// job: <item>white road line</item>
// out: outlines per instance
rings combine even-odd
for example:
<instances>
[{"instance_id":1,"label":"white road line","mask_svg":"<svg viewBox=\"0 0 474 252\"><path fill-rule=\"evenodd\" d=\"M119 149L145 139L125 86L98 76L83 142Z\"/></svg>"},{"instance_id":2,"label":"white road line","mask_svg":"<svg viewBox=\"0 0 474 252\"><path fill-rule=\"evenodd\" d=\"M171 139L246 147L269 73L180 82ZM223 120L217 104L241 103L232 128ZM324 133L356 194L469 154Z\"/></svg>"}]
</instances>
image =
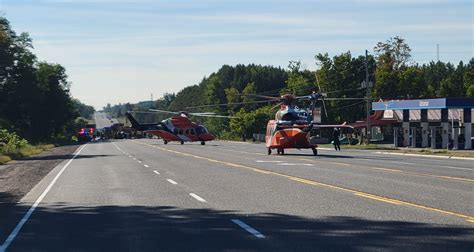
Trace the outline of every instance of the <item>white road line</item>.
<instances>
[{"instance_id":1,"label":"white road line","mask_svg":"<svg viewBox=\"0 0 474 252\"><path fill-rule=\"evenodd\" d=\"M254 162L263 163L280 163L284 161L276 160L257 160Z\"/></svg>"},{"instance_id":2,"label":"white road line","mask_svg":"<svg viewBox=\"0 0 474 252\"><path fill-rule=\"evenodd\" d=\"M465 168L450 166L443 166L441 167L451 169L466 170L473 171L474 169Z\"/></svg>"},{"instance_id":3,"label":"white road line","mask_svg":"<svg viewBox=\"0 0 474 252\"><path fill-rule=\"evenodd\" d=\"M153 172L158 175L160 175L160 173L158 171L154 170Z\"/></svg>"},{"instance_id":4,"label":"white road line","mask_svg":"<svg viewBox=\"0 0 474 252\"><path fill-rule=\"evenodd\" d=\"M133 160L137 160L134 156L133 159Z\"/></svg>"},{"instance_id":5,"label":"white road line","mask_svg":"<svg viewBox=\"0 0 474 252\"><path fill-rule=\"evenodd\" d=\"M404 162L394 161L390 161L388 162L401 164L412 165L416 165L414 163Z\"/></svg>"},{"instance_id":6,"label":"white road line","mask_svg":"<svg viewBox=\"0 0 474 252\"><path fill-rule=\"evenodd\" d=\"M124 152L114 143L112 143L116 149L122 152Z\"/></svg>"},{"instance_id":7,"label":"white road line","mask_svg":"<svg viewBox=\"0 0 474 252\"><path fill-rule=\"evenodd\" d=\"M205 204L206 200L205 200L199 196L193 193L188 194L197 200L201 202L204 202Z\"/></svg>"},{"instance_id":8,"label":"white road line","mask_svg":"<svg viewBox=\"0 0 474 252\"><path fill-rule=\"evenodd\" d=\"M4 242L0 247L0 251L2 252L6 251L6 250L13 241L20 231L23 226L28 220L32 214L47 194L51 189L56 182L64 171L86 146L84 144L64 166L54 178L43 192L20 221Z\"/></svg>"},{"instance_id":9,"label":"white road line","mask_svg":"<svg viewBox=\"0 0 474 252\"><path fill-rule=\"evenodd\" d=\"M178 184L178 183L170 179L167 179L168 183L169 181L170 183L175 185Z\"/></svg>"},{"instance_id":10,"label":"white road line","mask_svg":"<svg viewBox=\"0 0 474 252\"><path fill-rule=\"evenodd\" d=\"M129 155L128 156L129 158L133 158L133 156Z\"/></svg>"},{"instance_id":11,"label":"white road line","mask_svg":"<svg viewBox=\"0 0 474 252\"><path fill-rule=\"evenodd\" d=\"M305 166L313 166L312 164L302 163L279 163L276 165L285 166L300 166L298 165Z\"/></svg>"},{"instance_id":12,"label":"white road line","mask_svg":"<svg viewBox=\"0 0 474 252\"><path fill-rule=\"evenodd\" d=\"M144 167L150 168L149 167L149 166L145 164L144 163Z\"/></svg>"},{"instance_id":13,"label":"white road line","mask_svg":"<svg viewBox=\"0 0 474 252\"><path fill-rule=\"evenodd\" d=\"M143 162L139 160L136 162L141 163Z\"/></svg>"},{"instance_id":14,"label":"white road line","mask_svg":"<svg viewBox=\"0 0 474 252\"><path fill-rule=\"evenodd\" d=\"M251 234L257 237L258 238L265 238L265 236L255 229L251 227L245 223L241 221L238 219L231 219L231 221L239 226L244 229Z\"/></svg>"}]
</instances>

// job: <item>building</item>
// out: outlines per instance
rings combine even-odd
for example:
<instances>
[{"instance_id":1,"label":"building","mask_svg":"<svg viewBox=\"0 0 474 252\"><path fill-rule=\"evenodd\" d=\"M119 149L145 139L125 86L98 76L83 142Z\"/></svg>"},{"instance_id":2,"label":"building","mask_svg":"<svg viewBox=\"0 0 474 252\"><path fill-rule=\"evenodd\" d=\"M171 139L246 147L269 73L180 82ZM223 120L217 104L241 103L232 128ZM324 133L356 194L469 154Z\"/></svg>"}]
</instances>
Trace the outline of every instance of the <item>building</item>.
<instances>
[{"instance_id":1,"label":"building","mask_svg":"<svg viewBox=\"0 0 474 252\"><path fill-rule=\"evenodd\" d=\"M439 98L437 99L397 100L374 102L372 104L372 109L376 113L370 117L371 132L374 132L374 128L385 132L385 135L392 135L395 146L418 147L424 148L428 147L435 148L446 148L450 147L462 149L472 149L473 141L473 131L472 122L474 102L474 98ZM352 124L355 128L366 127L367 121L360 121Z\"/></svg>"}]
</instances>

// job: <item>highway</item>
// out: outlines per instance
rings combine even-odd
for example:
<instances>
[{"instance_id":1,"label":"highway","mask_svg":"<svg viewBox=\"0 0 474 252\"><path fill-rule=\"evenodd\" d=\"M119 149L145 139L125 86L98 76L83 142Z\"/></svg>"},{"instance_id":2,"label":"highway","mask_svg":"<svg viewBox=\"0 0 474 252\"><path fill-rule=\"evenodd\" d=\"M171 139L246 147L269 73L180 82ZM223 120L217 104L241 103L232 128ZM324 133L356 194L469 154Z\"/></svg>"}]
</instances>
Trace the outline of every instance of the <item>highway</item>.
<instances>
[{"instance_id":1,"label":"highway","mask_svg":"<svg viewBox=\"0 0 474 252\"><path fill-rule=\"evenodd\" d=\"M371 250L473 251L474 247L474 166L471 160L464 160L380 154L375 151L351 150L319 150L320 156L312 156L311 150L287 150L285 156L267 155L263 144L215 141L202 146L198 143L172 143L164 145L162 141L154 139L139 139L96 142L79 147L73 159L63 161L20 201L15 217L0 233L0 240L5 251L266 251L364 251Z\"/></svg>"},{"instance_id":2,"label":"highway","mask_svg":"<svg viewBox=\"0 0 474 252\"><path fill-rule=\"evenodd\" d=\"M94 115L94 119L96 126L97 129L103 129L101 128L109 127L116 123L118 123L118 120L114 118L110 118L103 112L95 112Z\"/></svg>"}]
</instances>

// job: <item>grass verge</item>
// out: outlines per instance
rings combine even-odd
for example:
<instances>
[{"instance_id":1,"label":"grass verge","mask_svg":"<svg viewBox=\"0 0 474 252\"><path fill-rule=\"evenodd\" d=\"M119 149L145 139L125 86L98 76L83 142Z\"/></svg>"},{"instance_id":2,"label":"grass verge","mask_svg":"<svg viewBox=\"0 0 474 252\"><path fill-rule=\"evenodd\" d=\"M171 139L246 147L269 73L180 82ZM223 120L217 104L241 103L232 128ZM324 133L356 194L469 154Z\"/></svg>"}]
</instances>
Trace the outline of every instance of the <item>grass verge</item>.
<instances>
[{"instance_id":1,"label":"grass verge","mask_svg":"<svg viewBox=\"0 0 474 252\"><path fill-rule=\"evenodd\" d=\"M12 160L13 159L19 159L30 156L39 154L46 150L53 148L55 146L52 144L40 144L36 145L26 145L26 146L7 153L0 153L0 165L4 164Z\"/></svg>"},{"instance_id":2,"label":"grass verge","mask_svg":"<svg viewBox=\"0 0 474 252\"><path fill-rule=\"evenodd\" d=\"M355 145L341 145L341 148L348 149L352 149L371 150L397 150L397 149L393 147L389 147L385 145L370 144L366 145L365 144L361 145L357 144ZM334 148L334 145L332 144L318 144L318 147L330 148Z\"/></svg>"}]
</instances>

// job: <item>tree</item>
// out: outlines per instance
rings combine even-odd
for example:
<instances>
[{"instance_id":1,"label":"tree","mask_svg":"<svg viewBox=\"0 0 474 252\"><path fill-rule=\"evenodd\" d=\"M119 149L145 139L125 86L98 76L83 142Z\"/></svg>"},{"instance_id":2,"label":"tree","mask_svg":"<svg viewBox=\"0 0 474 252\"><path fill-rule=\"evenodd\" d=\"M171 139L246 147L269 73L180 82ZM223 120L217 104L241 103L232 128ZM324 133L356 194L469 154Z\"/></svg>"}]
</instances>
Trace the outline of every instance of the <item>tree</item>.
<instances>
[{"instance_id":1,"label":"tree","mask_svg":"<svg viewBox=\"0 0 474 252\"><path fill-rule=\"evenodd\" d=\"M52 64L44 62L38 62L36 55L32 52L33 43L28 33L22 33L18 35L11 29L8 20L0 16L0 127L4 127L33 142L44 141L61 138L67 134L71 135L74 132L66 132L71 129L75 119L78 115L76 107L69 93L69 85L65 68L58 64Z\"/></svg>"},{"instance_id":2,"label":"tree","mask_svg":"<svg viewBox=\"0 0 474 252\"><path fill-rule=\"evenodd\" d=\"M249 82L245 87L242 92L243 96L243 102L247 103L249 103L244 105L244 109L247 111L254 109L256 106L256 104L253 104L251 103L255 101L255 97L251 95L258 93L255 85L254 82Z\"/></svg>"},{"instance_id":3,"label":"tree","mask_svg":"<svg viewBox=\"0 0 474 252\"><path fill-rule=\"evenodd\" d=\"M200 86L196 85L192 85L194 86L189 86L178 92L172 102L170 103L169 110L176 111L186 110L187 107L195 106L204 104L205 102L203 98L203 90Z\"/></svg>"},{"instance_id":4,"label":"tree","mask_svg":"<svg viewBox=\"0 0 474 252\"><path fill-rule=\"evenodd\" d=\"M469 97L474 97L474 59L473 57L467 65L464 74L464 87L466 91L466 96Z\"/></svg>"},{"instance_id":5,"label":"tree","mask_svg":"<svg viewBox=\"0 0 474 252\"><path fill-rule=\"evenodd\" d=\"M238 90L234 87L229 88L225 89L226 98L228 103L236 103L240 102L240 94ZM238 107L240 106L236 105L230 105L232 106L228 106L229 112L232 113Z\"/></svg>"},{"instance_id":6,"label":"tree","mask_svg":"<svg viewBox=\"0 0 474 252\"><path fill-rule=\"evenodd\" d=\"M87 105L83 103L77 99L73 99L73 102L75 110L78 112L80 117L87 119L92 119L92 116L95 111L94 107L92 106Z\"/></svg>"},{"instance_id":7,"label":"tree","mask_svg":"<svg viewBox=\"0 0 474 252\"><path fill-rule=\"evenodd\" d=\"M289 92L295 95L305 95L312 91L312 89L316 88L315 84L314 75L311 71L307 70L301 71L301 61L290 61L288 67L290 71L288 75L288 79L286 80L287 88L286 90L283 90L279 93L285 93Z\"/></svg>"},{"instance_id":8,"label":"tree","mask_svg":"<svg viewBox=\"0 0 474 252\"><path fill-rule=\"evenodd\" d=\"M381 60L386 61L383 63L391 65L393 69L397 70L406 65L409 61L411 57L411 49L402 37L397 36L393 38L390 38L384 42L378 42L374 49L376 55L379 61Z\"/></svg>"}]
</instances>

